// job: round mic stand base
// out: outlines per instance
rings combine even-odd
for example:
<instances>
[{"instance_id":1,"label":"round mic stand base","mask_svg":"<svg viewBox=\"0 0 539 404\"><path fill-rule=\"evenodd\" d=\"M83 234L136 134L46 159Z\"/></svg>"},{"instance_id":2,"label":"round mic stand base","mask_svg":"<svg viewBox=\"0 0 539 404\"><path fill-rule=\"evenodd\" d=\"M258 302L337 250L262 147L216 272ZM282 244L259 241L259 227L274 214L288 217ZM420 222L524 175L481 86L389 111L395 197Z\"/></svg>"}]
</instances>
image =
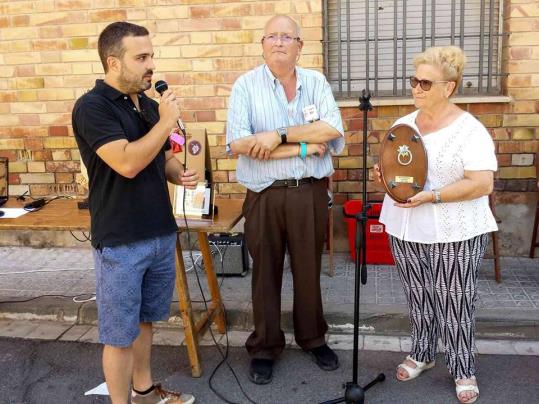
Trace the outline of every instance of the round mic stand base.
<instances>
[{"instance_id":1,"label":"round mic stand base","mask_svg":"<svg viewBox=\"0 0 539 404\"><path fill-rule=\"evenodd\" d=\"M355 265L355 283L354 306L354 330L353 353L353 373L352 382L346 383L344 397L321 403L326 404L344 403L349 404L363 404L365 400L365 392L374 385L385 380L385 375L382 373L364 387L361 387L358 383L358 360L359 318L360 284L367 284L366 253L366 228L368 216L368 211L370 207L367 201L367 181L368 177L367 170L367 121L368 111L372 110L372 106L370 103L370 93L364 89L360 98L360 109L363 113L363 155L362 178L363 182L362 203L362 211L355 215L349 215L344 211L345 217L355 217L356 221L356 227L355 250L356 254Z\"/></svg>"},{"instance_id":2,"label":"round mic stand base","mask_svg":"<svg viewBox=\"0 0 539 404\"><path fill-rule=\"evenodd\" d=\"M365 391L372 387L376 384L385 380L385 375L381 372L377 377L364 387L359 386L357 383L351 382L346 383L345 391L345 395L344 397L322 403L323 404L334 404L338 403L355 404L363 404L365 400Z\"/></svg>"}]
</instances>

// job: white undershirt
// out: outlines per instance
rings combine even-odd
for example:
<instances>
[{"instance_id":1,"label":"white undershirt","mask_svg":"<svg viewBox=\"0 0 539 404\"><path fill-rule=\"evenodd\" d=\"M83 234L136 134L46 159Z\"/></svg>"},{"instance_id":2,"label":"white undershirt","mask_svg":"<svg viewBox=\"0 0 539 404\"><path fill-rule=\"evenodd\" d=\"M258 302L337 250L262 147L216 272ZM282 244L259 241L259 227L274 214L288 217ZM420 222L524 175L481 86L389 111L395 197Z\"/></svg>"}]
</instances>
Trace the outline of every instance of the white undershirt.
<instances>
[{"instance_id":1,"label":"white undershirt","mask_svg":"<svg viewBox=\"0 0 539 404\"><path fill-rule=\"evenodd\" d=\"M435 204L427 203L414 208L402 208L394 206L394 202L386 193L379 221L384 224L387 233L402 240L429 244L460 241L497 230L497 225L488 204L488 195L473 200ZM485 127L468 112L463 112L450 125L422 137L428 156L428 173L424 190L440 189L464 178L464 171L497 170L497 163L493 141ZM418 110L395 121L395 125L406 124L420 132L415 122Z\"/></svg>"}]
</instances>

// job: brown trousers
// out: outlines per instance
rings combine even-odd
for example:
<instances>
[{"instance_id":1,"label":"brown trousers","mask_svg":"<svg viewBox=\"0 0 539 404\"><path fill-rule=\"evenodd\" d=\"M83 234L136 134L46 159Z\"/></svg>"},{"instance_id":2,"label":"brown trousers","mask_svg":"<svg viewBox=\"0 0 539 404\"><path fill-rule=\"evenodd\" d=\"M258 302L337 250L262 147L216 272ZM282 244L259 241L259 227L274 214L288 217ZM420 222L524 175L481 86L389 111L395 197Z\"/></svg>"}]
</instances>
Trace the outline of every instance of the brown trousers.
<instances>
[{"instance_id":1,"label":"brown trousers","mask_svg":"<svg viewBox=\"0 0 539 404\"><path fill-rule=\"evenodd\" d=\"M258 358L274 359L281 353L285 346L284 334L280 327L281 304L281 292L284 260L286 248L289 253L294 286L293 316L295 340L300 347L307 350L323 345L327 328L323 315L320 284L321 258L326 230L328 214L328 199L326 181L322 179L311 184L303 184L295 188L269 188L259 193L248 191L243 207L243 215L245 219L245 235L248 249L253 259L252 290L253 313L255 329L246 342L246 348L251 357Z\"/></svg>"}]
</instances>

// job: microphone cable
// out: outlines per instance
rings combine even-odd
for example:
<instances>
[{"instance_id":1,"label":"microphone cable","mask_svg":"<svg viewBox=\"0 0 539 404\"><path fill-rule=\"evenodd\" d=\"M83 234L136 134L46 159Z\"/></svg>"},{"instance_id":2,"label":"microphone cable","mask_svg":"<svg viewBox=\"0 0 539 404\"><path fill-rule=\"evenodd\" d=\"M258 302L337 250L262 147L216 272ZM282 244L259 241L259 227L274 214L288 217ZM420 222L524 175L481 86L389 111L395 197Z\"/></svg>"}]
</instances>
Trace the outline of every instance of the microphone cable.
<instances>
[{"instance_id":1,"label":"microphone cable","mask_svg":"<svg viewBox=\"0 0 539 404\"><path fill-rule=\"evenodd\" d=\"M207 326L215 346L220 354L222 359L216 366L210 376L208 383L210 390L219 398L227 404L242 404L229 400L213 386L213 380L219 368L226 363L243 395L252 404L257 404L245 391L236 373L228 361L229 351L228 326L226 309L221 299L221 310L222 310L225 322L225 328L226 348L224 354L216 339L210 324ZM189 253L196 279L202 298L203 303L206 311L208 311L208 302L205 296L195 262L193 254L191 249L189 249ZM187 242L190 247L191 243L190 230L185 209L186 194L186 190L184 186L184 191L182 197L182 202L183 218L187 234ZM183 161L183 166L184 172L187 168L187 137L185 140L185 149ZM215 209L213 205L211 209ZM183 254L181 258L183 260ZM219 288L220 289L222 282Z\"/></svg>"},{"instance_id":2,"label":"microphone cable","mask_svg":"<svg viewBox=\"0 0 539 404\"><path fill-rule=\"evenodd\" d=\"M215 389L212 384L213 377L220 366L225 362L234 376L243 394L251 404L256 404L245 392L236 374L231 366L228 362L228 358L229 344L227 327L226 310L222 300L221 302L221 310L222 310L225 322L225 330L227 345L225 353L223 353L216 340L210 325L208 327L214 343L222 358L222 360L213 371L208 382L210 389L223 401L230 404L239 404L228 400ZM208 311L207 301L202 287L191 249L189 251L190 257L194 270L198 286L200 290L206 311ZM185 186L182 198L182 203L183 217L187 234L187 239L188 245L191 245L190 231L185 210L186 191ZM183 167L184 172L187 168L187 134L181 118L177 120L178 126L185 138L185 147ZM168 89L168 85L165 81L161 80L156 82L154 87L157 92L161 95ZM181 258L183 260L183 253Z\"/></svg>"}]
</instances>

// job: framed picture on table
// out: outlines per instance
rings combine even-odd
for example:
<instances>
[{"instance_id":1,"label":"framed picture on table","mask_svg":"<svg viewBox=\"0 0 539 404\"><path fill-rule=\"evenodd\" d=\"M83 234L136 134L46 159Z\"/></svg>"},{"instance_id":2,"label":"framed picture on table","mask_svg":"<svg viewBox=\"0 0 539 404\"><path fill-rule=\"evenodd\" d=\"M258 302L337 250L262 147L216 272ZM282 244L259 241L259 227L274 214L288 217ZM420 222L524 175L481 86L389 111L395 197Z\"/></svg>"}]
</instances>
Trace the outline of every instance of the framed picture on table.
<instances>
[{"instance_id":1,"label":"framed picture on table","mask_svg":"<svg viewBox=\"0 0 539 404\"><path fill-rule=\"evenodd\" d=\"M213 202L214 193L211 187L202 182L197 185L196 189L186 189L182 186L175 186L174 204L173 207L175 217L183 217L185 211L185 216L192 218L208 218L211 214L211 209Z\"/></svg>"},{"instance_id":2,"label":"framed picture on table","mask_svg":"<svg viewBox=\"0 0 539 404\"><path fill-rule=\"evenodd\" d=\"M185 216L191 218L207 219L213 217L214 195L210 157L206 129L194 129L188 132L187 137L181 151L173 155L188 169L194 170L198 173L199 181L195 189L186 189L182 186L178 185L171 185L169 189L174 216L178 218Z\"/></svg>"}]
</instances>

